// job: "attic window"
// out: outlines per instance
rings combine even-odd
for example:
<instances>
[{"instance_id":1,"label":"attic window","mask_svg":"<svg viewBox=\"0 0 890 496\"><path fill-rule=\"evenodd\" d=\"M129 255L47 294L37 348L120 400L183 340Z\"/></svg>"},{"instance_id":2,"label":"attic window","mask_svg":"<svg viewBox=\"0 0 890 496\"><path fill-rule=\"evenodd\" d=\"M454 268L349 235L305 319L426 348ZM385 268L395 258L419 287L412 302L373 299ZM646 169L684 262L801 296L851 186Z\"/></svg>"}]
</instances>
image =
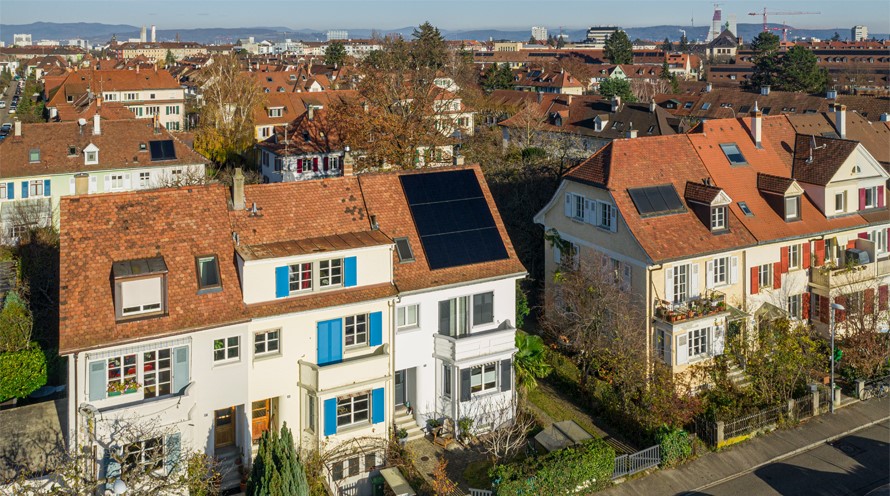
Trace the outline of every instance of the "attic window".
<instances>
[{"instance_id":1,"label":"attic window","mask_svg":"<svg viewBox=\"0 0 890 496\"><path fill-rule=\"evenodd\" d=\"M221 286L218 262L216 255L201 256L196 258L196 267L198 287L198 294L202 294L221 291Z\"/></svg>"},{"instance_id":2,"label":"attic window","mask_svg":"<svg viewBox=\"0 0 890 496\"><path fill-rule=\"evenodd\" d=\"M655 128L655 125L650 125L647 131L648 134L652 134Z\"/></svg>"},{"instance_id":3,"label":"attic window","mask_svg":"<svg viewBox=\"0 0 890 496\"><path fill-rule=\"evenodd\" d=\"M730 143L728 144L720 144L720 146L732 166L733 165L740 165L747 164L746 160L742 154L738 147L735 143Z\"/></svg>"},{"instance_id":4,"label":"attic window","mask_svg":"<svg viewBox=\"0 0 890 496\"><path fill-rule=\"evenodd\" d=\"M763 115L767 115L770 113L771 109L771 107L763 107L762 109L762 113Z\"/></svg>"},{"instance_id":5,"label":"attic window","mask_svg":"<svg viewBox=\"0 0 890 496\"><path fill-rule=\"evenodd\" d=\"M30 149L29 154L29 162L32 163L39 163L40 161L40 152L39 148L34 148L36 149Z\"/></svg>"},{"instance_id":6,"label":"attic window","mask_svg":"<svg viewBox=\"0 0 890 496\"><path fill-rule=\"evenodd\" d=\"M751 211L746 202L738 202L738 205L741 210L745 216L752 217L754 216L753 212Z\"/></svg>"},{"instance_id":7,"label":"attic window","mask_svg":"<svg viewBox=\"0 0 890 496\"><path fill-rule=\"evenodd\" d=\"M114 282L114 298L116 319L121 320L139 317L163 314L166 308L166 278L168 270L162 256L148 259L142 259L118 262L114 262L112 266L112 274Z\"/></svg>"},{"instance_id":8,"label":"attic window","mask_svg":"<svg viewBox=\"0 0 890 496\"><path fill-rule=\"evenodd\" d=\"M784 215L786 222L800 220L800 196L791 196L784 199Z\"/></svg>"},{"instance_id":9,"label":"attic window","mask_svg":"<svg viewBox=\"0 0 890 496\"><path fill-rule=\"evenodd\" d=\"M711 232L721 231L725 230L727 226L726 219L726 207L724 206L711 207Z\"/></svg>"},{"instance_id":10,"label":"attic window","mask_svg":"<svg viewBox=\"0 0 890 496\"><path fill-rule=\"evenodd\" d=\"M68 156L70 157L75 156L77 155L77 151L76 146L70 145L69 144L68 151Z\"/></svg>"},{"instance_id":11,"label":"attic window","mask_svg":"<svg viewBox=\"0 0 890 496\"><path fill-rule=\"evenodd\" d=\"M146 143L142 142L139 145L139 150L141 151L145 151L147 150L147 146Z\"/></svg>"},{"instance_id":12,"label":"attic window","mask_svg":"<svg viewBox=\"0 0 890 496\"><path fill-rule=\"evenodd\" d=\"M396 246L397 252L399 257L400 263L412 262L416 260L415 259L408 239L403 237L401 238L396 238L394 239Z\"/></svg>"},{"instance_id":13,"label":"attic window","mask_svg":"<svg viewBox=\"0 0 890 496\"><path fill-rule=\"evenodd\" d=\"M684 109L691 109L693 105L693 102L686 102L684 105Z\"/></svg>"},{"instance_id":14,"label":"attic window","mask_svg":"<svg viewBox=\"0 0 890 496\"><path fill-rule=\"evenodd\" d=\"M706 102L701 106L701 110L707 110L710 108L711 104L712 103Z\"/></svg>"}]
</instances>

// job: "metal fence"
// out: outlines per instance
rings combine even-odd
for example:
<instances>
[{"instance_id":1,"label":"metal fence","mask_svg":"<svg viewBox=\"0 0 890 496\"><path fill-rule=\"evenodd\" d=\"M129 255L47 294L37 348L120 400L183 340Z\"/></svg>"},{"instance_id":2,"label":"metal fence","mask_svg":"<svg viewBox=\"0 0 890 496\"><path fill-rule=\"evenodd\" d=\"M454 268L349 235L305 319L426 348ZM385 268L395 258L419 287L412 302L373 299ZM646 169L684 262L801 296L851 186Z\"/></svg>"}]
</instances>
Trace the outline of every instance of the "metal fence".
<instances>
[{"instance_id":1,"label":"metal fence","mask_svg":"<svg viewBox=\"0 0 890 496\"><path fill-rule=\"evenodd\" d=\"M694 432L697 438L701 439L706 444L709 446L715 446L718 444L717 433L717 425L716 421L704 419L705 418L694 418Z\"/></svg>"},{"instance_id":2,"label":"metal fence","mask_svg":"<svg viewBox=\"0 0 890 496\"><path fill-rule=\"evenodd\" d=\"M620 455L615 458L615 466L612 478L613 479L633 474L659 465L661 461L660 456L660 445L653 446L629 455Z\"/></svg>"},{"instance_id":3,"label":"metal fence","mask_svg":"<svg viewBox=\"0 0 890 496\"><path fill-rule=\"evenodd\" d=\"M794 420L800 420L811 417L814 413L813 404L813 396L811 393L800 398L793 400L791 411Z\"/></svg>"},{"instance_id":4,"label":"metal fence","mask_svg":"<svg viewBox=\"0 0 890 496\"><path fill-rule=\"evenodd\" d=\"M493 491L489 490L472 488L469 488L469 492L470 496L491 496L493 495Z\"/></svg>"},{"instance_id":5,"label":"metal fence","mask_svg":"<svg viewBox=\"0 0 890 496\"><path fill-rule=\"evenodd\" d=\"M724 422L724 439L730 439L739 436L745 435L765 427L777 424L781 414L782 408L780 405L762 410L756 413L743 417L729 421Z\"/></svg>"}]
</instances>

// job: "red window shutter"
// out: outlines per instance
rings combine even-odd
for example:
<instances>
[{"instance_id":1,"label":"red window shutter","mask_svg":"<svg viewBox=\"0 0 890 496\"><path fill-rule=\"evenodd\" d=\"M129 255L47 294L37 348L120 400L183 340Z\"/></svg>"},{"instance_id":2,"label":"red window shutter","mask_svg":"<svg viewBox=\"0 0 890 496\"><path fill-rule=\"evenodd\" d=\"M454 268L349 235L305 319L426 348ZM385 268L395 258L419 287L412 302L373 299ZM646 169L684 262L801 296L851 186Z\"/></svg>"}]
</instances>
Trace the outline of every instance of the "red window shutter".
<instances>
[{"instance_id":1,"label":"red window shutter","mask_svg":"<svg viewBox=\"0 0 890 496\"><path fill-rule=\"evenodd\" d=\"M781 268L781 262L775 262L774 265L774 274L773 289L777 289L781 288L781 278L782 274L780 270Z\"/></svg>"},{"instance_id":2,"label":"red window shutter","mask_svg":"<svg viewBox=\"0 0 890 496\"><path fill-rule=\"evenodd\" d=\"M327 156L326 155L323 159L323 169L326 173L329 169L329 157Z\"/></svg>"},{"instance_id":3,"label":"red window shutter","mask_svg":"<svg viewBox=\"0 0 890 496\"><path fill-rule=\"evenodd\" d=\"M888 306L888 285L881 285L878 289L878 305L879 311L886 311Z\"/></svg>"},{"instance_id":4,"label":"red window shutter","mask_svg":"<svg viewBox=\"0 0 890 496\"><path fill-rule=\"evenodd\" d=\"M302 173L303 171L303 159L297 159L297 173Z\"/></svg>"},{"instance_id":5,"label":"red window shutter","mask_svg":"<svg viewBox=\"0 0 890 496\"><path fill-rule=\"evenodd\" d=\"M810 301L811 295L807 292L802 294L801 317L803 319L811 319L810 310Z\"/></svg>"},{"instance_id":6,"label":"red window shutter","mask_svg":"<svg viewBox=\"0 0 890 496\"><path fill-rule=\"evenodd\" d=\"M780 261L781 273L788 273L789 261L789 247L782 247L780 250L780 257L781 263Z\"/></svg>"},{"instance_id":7,"label":"red window shutter","mask_svg":"<svg viewBox=\"0 0 890 496\"><path fill-rule=\"evenodd\" d=\"M312 162L312 167L314 172L318 172L318 157L313 157Z\"/></svg>"},{"instance_id":8,"label":"red window shutter","mask_svg":"<svg viewBox=\"0 0 890 496\"><path fill-rule=\"evenodd\" d=\"M866 189L864 188L860 188L859 191L859 210L863 210L865 209L866 199Z\"/></svg>"},{"instance_id":9,"label":"red window shutter","mask_svg":"<svg viewBox=\"0 0 890 496\"><path fill-rule=\"evenodd\" d=\"M811 248L809 242L803 243L801 248L802 256L802 269L809 269L811 264Z\"/></svg>"},{"instance_id":10,"label":"red window shutter","mask_svg":"<svg viewBox=\"0 0 890 496\"><path fill-rule=\"evenodd\" d=\"M759 289L759 268L757 266L750 268L750 292L752 295L758 293Z\"/></svg>"},{"instance_id":11,"label":"red window shutter","mask_svg":"<svg viewBox=\"0 0 890 496\"><path fill-rule=\"evenodd\" d=\"M877 189L877 206L882 209L885 205L885 191L884 186L878 186Z\"/></svg>"},{"instance_id":12,"label":"red window shutter","mask_svg":"<svg viewBox=\"0 0 890 496\"><path fill-rule=\"evenodd\" d=\"M868 233L866 232L862 232L857 234L858 238L863 239L868 239Z\"/></svg>"},{"instance_id":13,"label":"red window shutter","mask_svg":"<svg viewBox=\"0 0 890 496\"><path fill-rule=\"evenodd\" d=\"M835 314L835 322L839 323L844 322L845 318L845 311L839 310L834 310ZM846 302L846 298L843 296L839 296L835 297L835 303L845 307Z\"/></svg>"},{"instance_id":14,"label":"red window shutter","mask_svg":"<svg viewBox=\"0 0 890 496\"><path fill-rule=\"evenodd\" d=\"M864 296L865 300L863 306L864 314L869 315L874 312L874 306L875 292L874 288L867 288L864 292Z\"/></svg>"},{"instance_id":15,"label":"red window shutter","mask_svg":"<svg viewBox=\"0 0 890 496\"><path fill-rule=\"evenodd\" d=\"M820 321L824 323L829 323L829 297L825 296L818 296L819 300L820 316Z\"/></svg>"},{"instance_id":16,"label":"red window shutter","mask_svg":"<svg viewBox=\"0 0 890 496\"><path fill-rule=\"evenodd\" d=\"M856 248L855 247L855 240L849 240L847 244L847 248L850 249Z\"/></svg>"},{"instance_id":17,"label":"red window shutter","mask_svg":"<svg viewBox=\"0 0 890 496\"><path fill-rule=\"evenodd\" d=\"M825 242L816 240L815 245L815 266L822 266L824 262L825 258Z\"/></svg>"}]
</instances>

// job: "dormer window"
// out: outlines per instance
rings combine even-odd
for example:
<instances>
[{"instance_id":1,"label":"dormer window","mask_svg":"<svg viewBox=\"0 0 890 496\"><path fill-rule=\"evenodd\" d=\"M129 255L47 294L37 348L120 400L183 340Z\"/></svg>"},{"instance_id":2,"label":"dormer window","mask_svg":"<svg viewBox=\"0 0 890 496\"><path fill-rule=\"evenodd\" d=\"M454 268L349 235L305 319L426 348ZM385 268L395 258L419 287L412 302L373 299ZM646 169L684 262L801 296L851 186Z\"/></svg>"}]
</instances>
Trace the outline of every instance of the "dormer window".
<instances>
[{"instance_id":1,"label":"dormer window","mask_svg":"<svg viewBox=\"0 0 890 496\"><path fill-rule=\"evenodd\" d=\"M720 231L726 229L726 207L724 206L711 207L711 231Z\"/></svg>"},{"instance_id":2,"label":"dormer window","mask_svg":"<svg viewBox=\"0 0 890 496\"><path fill-rule=\"evenodd\" d=\"M203 294L221 291L221 284L219 271L218 258L214 255L201 256L196 258L196 266L198 286L198 294Z\"/></svg>"},{"instance_id":3,"label":"dormer window","mask_svg":"<svg viewBox=\"0 0 890 496\"><path fill-rule=\"evenodd\" d=\"M32 163L39 163L40 161L40 152L39 148L34 148L36 149L30 149L29 152L29 162Z\"/></svg>"},{"instance_id":4,"label":"dormer window","mask_svg":"<svg viewBox=\"0 0 890 496\"><path fill-rule=\"evenodd\" d=\"M84 156L84 161L85 165L93 165L98 164L98 152L99 150L97 146L91 143L83 150Z\"/></svg>"},{"instance_id":5,"label":"dormer window","mask_svg":"<svg viewBox=\"0 0 890 496\"><path fill-rule=\"evenodd\" d=\"M166 279L168 270L162 256L154 258L115 262L112 267L112 272L114 283L114 300L116 320L125 320L150 316L161 315L166 312Z\"/></svg>"},{"instance_id":6,"label":"dormer window","mask_svg":"<svg viewBox=\"0 0 890 496\"><path fill-rule=\"evenodd\" d=\"M791 221L795 221L800 220L800 196L791 196L784 199L784 215L786 222Z\"/></svg>"},{"instance_id":7,"label":"dormer window","mask_svg":"<svg viewBox=\"0 0 890 496\"><path fill-rule=\"evenodd\" d=\"M281 117L283 112L283 107L274 107L269 109L268 114L270 118L272 118Z\"/></svg>"}]
</instances>

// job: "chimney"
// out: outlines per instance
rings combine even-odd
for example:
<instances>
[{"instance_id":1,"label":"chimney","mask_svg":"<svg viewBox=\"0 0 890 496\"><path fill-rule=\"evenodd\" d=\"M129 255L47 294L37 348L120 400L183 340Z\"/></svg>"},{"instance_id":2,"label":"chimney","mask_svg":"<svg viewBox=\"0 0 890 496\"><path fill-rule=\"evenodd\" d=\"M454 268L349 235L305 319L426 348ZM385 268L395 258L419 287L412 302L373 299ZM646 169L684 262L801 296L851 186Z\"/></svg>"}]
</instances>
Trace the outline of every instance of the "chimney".
<instances>
[{"instance_id":1,"label":"chimney","mask_svg":"<svg viewBox=\"0 0 890 496\"><path fill-rule=\"evenodd\" d=\"M75 182L75 189L74 194L79 195L88 194L89 175L85 173L79 173L74 176Z\"/></svg>"},{"instance_id":2,"label":"chimney","mask_svg":"<svg viewBox=\"0 0 890 496\"><path fill-rule=\"evenodd\" d=\"M762 113L759 109L756 100L755 102L755 106L750 112L751 121L750 128L750 132L755 144L758 149L762 148Z\"/></svg>"},{"instance_id":3,"label":"chimney","mask_svg":"<svg viewBox=\"0 0 890 496\"><path fill-rule=\"evenodd\" d=\"M233 197L233 209L237 211L246 209L245 208L244 183L245 179L241 168L239 167L235 169L235 174L233 180L233 189L232 193Z\"/></svg>"},{"instance_id":4,"label":"chimney","mask_svg":"<svg viewBox=\"0 0 890 496\"><path fill-rule=\"evenodd\" d=\"M136 66L136 73L139 74L140 70L140 64L137 63Z\"/></svg>"},{"instance_id":5,"label":"chimney","mask_svg":"<svg viewBox=\"0 0 890 496\"><path fill-rule=\"evenodd\" d=\"M542 103L543 97L543 93L541 92L537 92L537 102L538 104Z\"/></svg>"},{"instance_id":6,"label":"chimney","mask_svg":"<svg viewBox=\"0 0 890 496\"><path fill-rule=\"evenodd\" d=\"M14 135L18 137L22 136L22 132L21 121L17 120L15 120L14 125Z\"/></svg>"},{"instance_id":7,"label":"chimney","mask_svg":"<svg viewBox=\"0 0 890 496\"><path fill-rule=\"evenodd\" d=\"M96 99L97 105L97 110L101 109L103 99L101 95L97 95Z\"/></svg>"},{"instance_id":8,"label":"chimney","mask_svg":"<svg viewBox=\"0 0 890 496\"><path fill-rule=\"evenodd\" d=\"M572 95L568 95L567 98L567 105L571 105L573 100L573 96Z\"/></svg>"},{"instance_id":9,"label":"chimney","mask_svg":"<svg viewBox=\"0 0 890 496\"><path fill-rule=\"evenodd\" d=\"M768 96L770 93L770 86L768 85L762 85L761 88L761 95L766 96Z\"/></svg>"},{"instance_id":10,"label":"chimney","mask_svg":"<svg viewBox=\"0 0 890 496\"><path fill-rule=\"evenodd\" d=\"M705 91L706 93L710 93L711 92L713 87L712 84L713 83L708 82L705 87Z\"/></svg>"},{"instance_id":11,"label":"chimney","mask_svg":"<svg viewBox=\"0 0 890 496\"><path fill-rule=\"evenodd\" d=\"M889 114L885 112L881 114L880 119L881 122L890 122L890 114Z\"/></svg>"},{"instance_id":12,"label":"chimney","mask_svg":"<svg viewBox=\"0 0 890 496\"><path fill-rule=\"evenodd\" d=\"M632 139L637 138L637 135L638 131L634 129L628 129L627 133L626 131L626 136L628 139Z\"/></svg>"},{"instance_id":13,"label":"chimney","mask_svg":"<svg viewBox=\"0 0 890 496\"><path fill-rule=\"evenodd\" d=\"M314 119L314 108L310 105L307 109L307 118L309 121L313 121Z\"/></svg>"},{"instance_id":14,"label":"chimney","mask_svg":"<svg viewBox=\"0 0 890 496\"><path fill-rule=\"evenodd\" d=\"M837 98L837 90L835 89L828 89L826 93L826 99L832 100L836 100Z\"/></svg>"},{"instance_id":15,"label":"chimney","mask_svg":"<svg viewBox=\"0 0 890 496\"><path fill-rule=\"evenodd\" d=\"M93 118L93 135L101 135L101 131L100 116L97 112Z\"/></svg>"},{"instance_id":16,"label":"chimney","mask_svg":"<svg viewBox=\"0 0 890 496\"><path fill-rule=\"evenodd\" d=\"M653 98L650 102L649 107L649 111L650 113L654 113L656 108L656 103L654 99Z\"/></svg>"},{"instance_id":17,"label":"chimney","mask_svg":"<svg viewBox=\"0 0 890 496\"><path fill-rule=\"evenodd\" d=\"M846 105L835 105L835 124L836 130L838 134L841 139L846 139Z\"/></svg>"},{"instance_id":18,"label":"chimney","mask_svg":"<svg viewBox=\"0 0 890 496\"><path fill-rule=\"evenodd\" d=\"M620 96L617 96L617 95L612 97L611 104L611 111L612 113L617 112L620 110L621 104L621 100Z\"/></svg>"},{"instance_id":19,"label":"chimney","mask_svg":"<svg viewBox=\"0 0 890 496\"><path fill-rule=\"evenodd\" d=\"M452 158L453 164L455 166L463 166L465 162L463 155L462 156L459 152L454 154Z\"/></svg>"},{"instance_id":20,"label":"chimney","mask_svg":"<svg viewBox=\"0 0 890 496\"><path fill-rule=\"evenodd\" d=\"M343 176L352 176L354 171L354 160L351 153L350 147L346 146L344 149L343 164L342 168Z\"/></svg>"}]
</instances>

